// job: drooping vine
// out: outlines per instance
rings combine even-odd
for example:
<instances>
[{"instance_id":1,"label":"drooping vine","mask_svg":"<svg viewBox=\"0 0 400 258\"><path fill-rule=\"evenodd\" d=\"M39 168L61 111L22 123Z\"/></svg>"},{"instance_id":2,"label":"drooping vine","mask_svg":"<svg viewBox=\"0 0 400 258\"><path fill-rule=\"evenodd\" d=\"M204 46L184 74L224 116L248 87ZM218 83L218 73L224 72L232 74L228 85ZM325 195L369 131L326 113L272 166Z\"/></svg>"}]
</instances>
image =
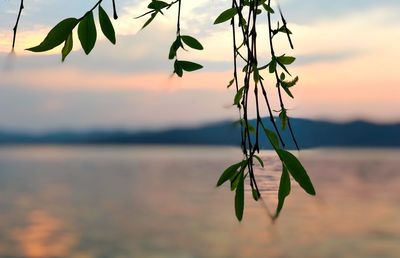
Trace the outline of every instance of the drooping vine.
<instances>
[{"instance_id":1,"label":"drooping vine","mask_svg":"<svg viewBox=\"0 0 400 258\"><path fill-rule=\"evenodd\" d=\"M293 98L291 90L297 83L299 78L291 75L289 67L297 58L278 52L274 41L275 37L286 37L288 45L293 49L292 33L289 29L287 22L278 3L273 7L270 0L231 0L229 8L220 13L214 23L223 25L229 22L232 32L233 72L233 79L228 83L229 89L233 84L236 92L233 103L238 109L240 129L241 148L243 155L241 161L230 166L224 171L217 182L217 187L229 181L231 190L235 192L235 213L238 220L242 220L244 211L245 183L249 182L254 200L258 201L261 197L255 172L255 161L264 167L264 162L259 155L261 146L266 145L261 143L262 139L266 139L275 151L282 164L282 171L278 193L278 203L275 214L271 218L276 219L280 213L286 197L291 193L291 177L310 195L315 195L314 187L306 171L299 160L290 152L286 148L281 132L288 129L295 146L299 148L283 98L284 93ZM116 44L114 27L106 12L101 6L102 0L99 0L89 11L79 18L69 18L62 21L53 28L39 45L27 49L34 52L43 52L54 48L64 43L61 53L63 62L73 48L73 31L78 25L78 37L84 52L88 55L96 44L96 27L93 16L93 11L98 7L100 27L103 33L111 43ZM199 63L178 59L178 52L187 47L196 50L203 50L202 44L193 36L181 34L181 8L184 0L175 0L169 3L158 0L151 0L147 7L149 10L136 18L148 17L141 29L146 27L160 14L162 15L173 6L177 6L176 37L169 50L168 58L173 61L173 73L181 78L185 72L192 72L203 68ZM13 47L15 43L16 32L23 7L22 0L14 30ZM270 102L275 96L279 101L279 110L275 111ZM260 46L269 48L269 53L266 57L259 50ZM118 18L115 1L112 1L114 19ZM276 27L272 23L272 15L279 17ZM250 115L253 110L256 114L255 123L251 120ZM267 31L259 31L259 25L266 25ZM267 42L258 34L266 36ZM268 110L266 114L261 114L264 109ZM269 118L270 123L266 120L265 116ZM279 122L274 112L279 116ZM272 94L276 89L277 95ZM260 137L263 133L267 137Z\"/></svg>"}]
</instances>

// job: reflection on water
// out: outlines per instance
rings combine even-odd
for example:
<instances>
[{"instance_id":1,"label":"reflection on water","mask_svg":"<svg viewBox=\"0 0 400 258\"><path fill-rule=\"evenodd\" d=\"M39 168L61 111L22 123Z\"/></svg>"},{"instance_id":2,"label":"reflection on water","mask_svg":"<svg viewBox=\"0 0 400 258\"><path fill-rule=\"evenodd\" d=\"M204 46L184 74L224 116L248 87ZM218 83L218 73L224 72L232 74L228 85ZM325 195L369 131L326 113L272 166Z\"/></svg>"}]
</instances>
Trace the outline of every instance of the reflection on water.
<instances>
[{"instance_id":1,"label":"reflection on water","mask_svg":"<svg viewBox=\"0 0 400 258\"><path fill-rule=\"evenodd\" d=\"M180 147L137 147L2 147L0 151L0 257L210 257L268 257L277 258L364 257L400 257L400 195L399 150L318 150L301 152L300 157L309 171L317 188L318 196L314 198L306 195L295 185L280 219L273 226L264 205L252 201L248 192L244 222L236 222L233 209L233 195L227 187L215 189L215 182L224 168L241 157L239 150L230 148ZM280 167L272 152L265 152L261 155L266 162L266 170L258 169L257 174L265 203L272 212L275 208Z\"/></svg>"}]
</instances>

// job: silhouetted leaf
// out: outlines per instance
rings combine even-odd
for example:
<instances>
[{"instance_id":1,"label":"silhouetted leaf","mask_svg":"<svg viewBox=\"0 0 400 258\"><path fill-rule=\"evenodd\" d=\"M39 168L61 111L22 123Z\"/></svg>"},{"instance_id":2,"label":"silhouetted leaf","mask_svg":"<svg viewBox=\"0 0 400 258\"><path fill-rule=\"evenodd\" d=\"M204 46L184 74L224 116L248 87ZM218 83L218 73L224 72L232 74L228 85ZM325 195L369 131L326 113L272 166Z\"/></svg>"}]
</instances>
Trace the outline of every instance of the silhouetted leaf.
<instances>
[{"instance_id":1,"label":"silhouetted leaf","mask_svg":"<svg viewBox=\"0 0 400 258\"><path fill-rule=\"evenodd\" d=\"M233 191L237 188L239 181L239 175L242 173L236 173L230 180L230 187L231 191Z\"/></svg>"},{"instance_id":2,"label":"silhouetted leaf","mask_svg":"<svg viewBox=\"0 0 400 258\"><path fill-rule=\"evenodd\" d=\"M295 57L287 56L284 55L282 56L277 57L278 62L279 62L284 65L289 65L293 63L296 59Z\"/></svg>"},{"instance_id":3,"label":"silhouetted leaf","mask_svg":"<svg viewBox=\"0 0 400 258\"><path fill-rule=\"evenodd\" d=\"M237 163L233 165L232 165L226 169L225 170L220 177L217 184L217 187L221 186L224 183L233 177L233 176L239 169L242 166L243 162L242 160L241 162Z\"/></svg>"},{"instance_id":4,"label":"silhouetted leaf","mask_svg":"<svg viewBox=\"0 0 400 258\"><path fill-rule=\"evenodd\" d=\"M73 38L72 31L67 38L65 42L64 46L62 50L62 61L63 63L65 59L72 50L73 46Z\"/></svg>"},{"instance_id":5,"label":"silhouetted leaf","mask_svg":"<svg viewBox=\"0 0 400 258\"><path fill-rule=\"evenodd\" d=\"M278 149L277 152L284 165L292 176L307 193L311 195L315 195L316 193L310 178L309 177L306 171L300 162L294 155L289 152L285 150Z\"/></svg>"},{"instance_id":6,"label":"silhouetted leaf","mask_svg":"<svg viewBox=\"0 0 400 258\"><path fill-rule=\"evenodd\" d=\"M243 87L241 87L237 92L234 98L234 105L239 105L240 102L243 96L243 92L245 88Z\"/></svg>"},{"instance_id":7,"label":"silhouetted leaf","mask_svg":"<svg viewBox=\"0 0 400 258\"><path fill-rule=\"evenodd\" d=\"M194 49L201 50L203 50L203 47L200 42L196 39L190 36L186 35L181 35L181 38L184 43L190 47Z\"/></svg>"},{"instance_id":8,"label":"silhouetted leaf","mask_svg":"<svg viewBox=\"0 0 400 258\"><path fill-rule=\"evenodd\" d=\"M285 65L278 61L279 62L277 62L282 69L288 74L291 75L291 74L288 69L287 69Z\"/></svg>"},{"instance_id":9,"label":"silhouetted leaf","mask_svg":"<svg viewBox=\"0 0 400 258\"><path fill-rule=\"evenodd\" d=\"M264 128L265 133L271 144L274 149L278 149L279 147L279 140L276 134L272 131L266 128Z\"/></svg>"},{"instance_id":10,"label":"silhouetted leaf","mask_svg":"<svg viewBox=\"0 0 400 258\"><path fill-rule=\"evenodd\" d=\"M254 200L257 201L258 201L260 197L261 197L260 192L255 189L252 189L252 195Z\"/></svg>"},{"instance_id":11,"label":"silhouetted leaf","mask_svg":"<svg viewBox=\"0 0 400 258\"><path fill-rule=\"evenodd\" d=\"M263 4L264 9L268 12L272 14L274 13L274 11L269 5L265 4Z\"/></svg>"},{"instance_id":12,"label":"silhouetted leaf","mask_svg":"<svg viewBox=\"0 0 400 258\"><path fill-rule=\"evenodd\" d=\"M81 43L81 45L85 53L88 55L94 47L96 42L97 35L93 14L93 12L88 12L80 22L78 28L78 36Z\"/></svg>"},{"instance_id":13,"label":"silhouetted leaf","mask_svg":"<svg viewBox=\"0 0 400 258\"><path fill-rule=\"evenodd\" d=\"M235 79L233 79L230 81L229 82L227 86L227 88L231 87L235 81Z\"/></svg>"},{"instance_id":14,"label":"silhouetted leaf","mask_svg":"<svg viewBox=\"0 0 400 258\"><path fill-rule=\"evenodd\" d=\"M282 87L287 88L289 88L295 86L299 80L299 78L297 75L293 80L289 81L281 81L281 83Z\"/></svg>"},{"instance_id":15,"label":"silhouetted leaf","mask_svg":"<svg viewBox=\"0 0 400 258\"><path fill-rule=\"evenodd\" d=\"M153 12L155 13L152 13L150 17L144 24L141 29L143 29L149 25L154 19L156 16L157 12Z\"/></svg>"},{"instance_id":16,"label":"silhouetted leaf","mask_svg":"<svg viewBox=\"0 0 400 258\"><path fill-rule=\"evenodd\" d=\"M64 42L65 42L67 38L71 33L75 26L78 24L79 20L75 18L67 18L59 23L52 29L50 31L42 42L37 46L30 48L26 49L26 50L34 52L42 52L50 50L58 46Z\"/></svg>"},{"instance_id":17,"label":"silhouetted leaf","mask_svg":"<svg viewBox=\"0 0 400 258\"><path fill-rule=\"evenodd\" d=\"M286 34L292 34L292 32L284 25L278 29L278 31Z\"/></svg>"},{"instance_id":18,"label":"silhouetted leaf","mask_svg":"<svg viewBox=\"0 0 400 258\"><path fill-rule=\"evenodd\" d=\"M285 131L286 127L288 120L287 114L285 109L284 109L280 112L279 116L281 123L281 127L283 131L284 129Z\"/></svg>"},{"instance_id":19,"label":"silhouetted leaf","mask_svg":"<svg viewBox=\"0 0 400 258\"><path fill-rule=\"evenodd\" d=\"M257 159L261 166L264 167L264 163L260 157L256 155L253 155L253 157Z\"/></svg>"},{"instance_id":20,"label":"silhouetted leaf","mask_svg":"<svg viewBox=\"0 0 400 258\"><path fill-rule=\"evenodd\" d=\"M174 65L174 73L175 73L180 77L184 76L183 75L183 70L179 61L178 63L178 60L175 60Z\"/></svg>"},{"instance_id":21,"label":"silhouetted leaf","mask_svg":"<svg viewBox=\"0 0 400 258\"><path fill-rule=\"evenodd\" d=\"M180 38L181 37L177 36L176 40L173 42L170 48L169 55L168 57L170 60L175 58L176 57L176 53L180 46L181 46Z\"/></svg>"},{"instance_id":22,"label":"silhouetted leaf","mask_svg":"<svg viewBox=\"0 0 400 258\"><path fill-rule=\"evenodd\" d=\"M270 73L274 73L276 69L277 62L275 58L273 58L269 64L269 71Z\"/></svg>"},{"instance_id":23,"label":"silhouetted leaf","mask_svg":"<svg viewBox=\"0 0 400 258\"><path fill-rule=\"evenodd\" d=\"M292 98L294 98L293 94L291 92L288 87L284 86L284 84L281 84L282 87L287 94Z\"/></svg>"},{"instance_id":24,"label":"silhouetted leaf","mask_svg":"<svg viewBox=\"0 0 400 258\"><path fill-rule=\"evenodd\" d=\"M221 13L214 22L214 24L217 24L225 22L233 18L237 13L237 9L235 8L230 8Z\"/></svg>"},{"instance_id":25,"label":"silhouetted leaf","mask_svg":"<svg viewBox=\"0 0 400 258\"><path fill-rule=\"evenodd\" d=\"M277 218L279 215L283 207L285 199L290 193L291 189L290 177L288 172L284 164L282 164L282 173L280 181L279 189L278 194L278 204L275 216L273 217Z\"/></svg>"},{"instance_id":26,"label":"silhouetted leaf","mask_svg":"<svg viewBox=\"0 0 400 258\"><path fill-rule=\"evenodd\" d=\"M253 78L255 83L257 84L259 81L260 77L258 68L257 68L255 64L253 67Z\"/></svg>"},{"instance_id":27,"label":"silhouetted leaf","mask_svg":"<svg viewBox=\"0 0 400 258\"><path fill-rule=\"evenodd\" d=\"M203 69L203 66L199 64L193 62L187 61L178 61L183 70L190 72L201 69L202 67Z\"/></svg>"},{"instance_id":28,"label":"silhouetted leaf","mask_svg":"<svg viewBox=\"0 0 400 258\"><path fill-rule=\"evenodd\" d=\"M243 217L244 205L244 179L243 172L240 172L238 180L238 184L236 189L235 200L235 213L238 220L241 221Z\"/></svg>"},{"instance_id":29,"label":"silhouetted leaf","mask_svg":"<svg viewBox=\"0 0 400 258\"><path fill-rule=\"evenodd\" d=\"M152 0L152 1L148 6L149 9L160 10L164 8L169 6L169 4L163 1L156 0Z\"/></svg>"},{"instance_id":30,"label":"silhouetted leaf","mask_svg":"<svg viewBox=\"0 0 400 258\"><path fill-rule=\"evenodd\" d=\"M111 43L114 44L116 43L115 31L111 21L108 15L104 9L100 6L99 7L99 20L102 32Z\"/></svg>"}]
</instances>

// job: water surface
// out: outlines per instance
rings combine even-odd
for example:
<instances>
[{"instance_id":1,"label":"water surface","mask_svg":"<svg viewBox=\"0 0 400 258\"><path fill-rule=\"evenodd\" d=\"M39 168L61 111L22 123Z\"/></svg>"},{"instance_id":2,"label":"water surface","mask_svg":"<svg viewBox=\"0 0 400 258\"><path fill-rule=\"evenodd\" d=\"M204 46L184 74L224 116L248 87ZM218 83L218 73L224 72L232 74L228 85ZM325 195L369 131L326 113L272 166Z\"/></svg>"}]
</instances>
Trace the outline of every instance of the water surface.
<instances>
[{"instance_id":1,"label":"water surface","mask_svg":"<svg viewBox=\"0 0 400 258\"><path fill-rule=\"evenodd\" d=\"M301 152L300 157L312 177L318 193L317 197L309 197L293 182L293 189L280 218L274 225L268 215L275 209L276 190L280 173L280 165L272 152L266 151L261 155L266 162L266 170L258 169L257 176L263 191L263 202L253 202L247 192L244 220L241 224L235 220L233 205L234 194L226 186L219 189L214 187L222 169L241 158L239 150L234 148L136 146L132 147L109 147L22 146L0 148L0 257L157 257L245 257L306 258L336 257L345 258L400 257L400 158L400 150L314 150Z\"/></svg>"}]
</instances>

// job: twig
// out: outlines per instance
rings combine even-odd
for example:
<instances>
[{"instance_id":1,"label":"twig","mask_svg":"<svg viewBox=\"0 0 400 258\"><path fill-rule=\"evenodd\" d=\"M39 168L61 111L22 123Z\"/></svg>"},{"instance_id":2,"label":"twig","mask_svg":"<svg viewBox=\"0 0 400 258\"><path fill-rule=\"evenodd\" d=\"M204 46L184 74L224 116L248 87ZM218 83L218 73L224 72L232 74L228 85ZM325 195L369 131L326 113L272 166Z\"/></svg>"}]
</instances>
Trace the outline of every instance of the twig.
<instances>
[{"instance_id":1,"label":"twig","mask_svg":"<svg viewBox=\"0 0 400 258\"><path fill-rule=\"evenodd\" d=\"M21 15L22 11L24 8L24 0L21 0L20 3L20 5L19 10L17 18L15 25L13 29L13 38L12 47L12 51L14 51L16 39L17 31Z\"/></svg>"},{"instance_id":2,"label":"twig","mask_svg":"<svg viewBox=\"0 0 400 258\"><path fill-rule=\"evenodd\" d=\"M115 20L118 19L118 15L117 14L115 0L112 0L113 10L113 17Z\"/></svg>"}]
</instances>

